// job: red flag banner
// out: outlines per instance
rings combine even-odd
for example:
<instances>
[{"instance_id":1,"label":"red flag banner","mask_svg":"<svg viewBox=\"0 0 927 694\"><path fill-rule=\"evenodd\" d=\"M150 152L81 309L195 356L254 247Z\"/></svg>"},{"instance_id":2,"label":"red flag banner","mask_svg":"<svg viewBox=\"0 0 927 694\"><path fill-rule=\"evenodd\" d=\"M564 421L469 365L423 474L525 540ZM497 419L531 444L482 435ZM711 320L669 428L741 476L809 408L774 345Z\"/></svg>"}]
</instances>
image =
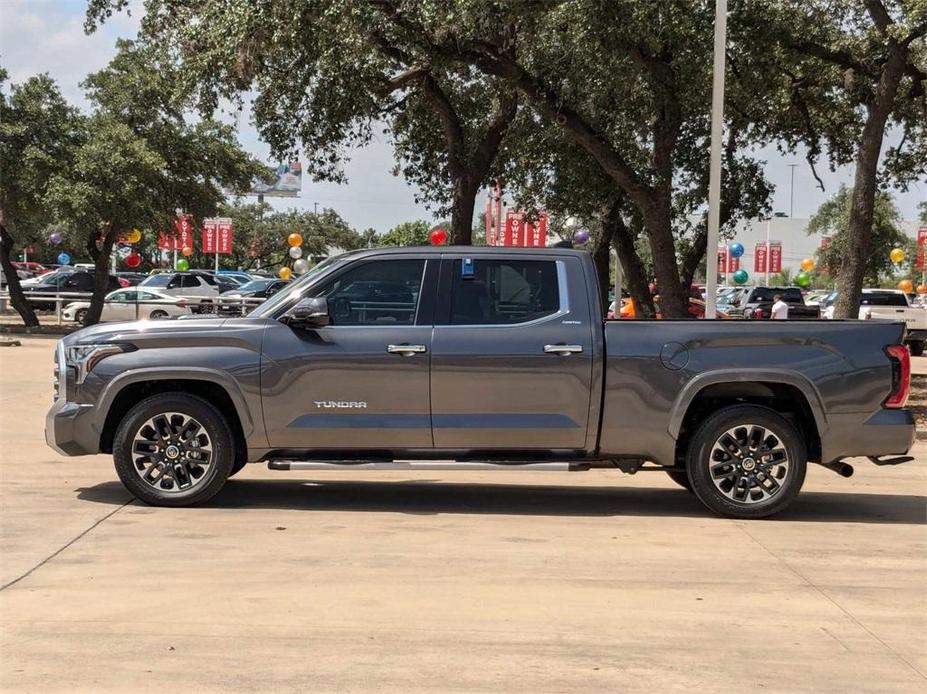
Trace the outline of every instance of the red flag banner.
<instances>
[{"instance_id":1,"label":"red flag banner","mask_svg":"<svg viewBox=\"0 0 927 694\"><path fill-rule=\"evenodd\" d=\"M178 249L176 237L159 231L158 249L164 251L172 251Z\"/></svg>"},{"instance_id":2,"label":"red flag banner","mask_svg":"<svg viewBox=\"0 0 927 694\"><path fill-rule=\"evenodd\" d=\"M782 245L778 242L770 243L769 248L769 268L768 272L773 273L778 273L782 271Z\"/></svg>"},{"instance_id":3,"label":"red flag banner","mask_svg":"<svg viewBox=\"0 0 927 694\"><path fill-rule=\"evenodd\" d=\"M220 254L232 254L233 223L231 219L219 219L217 225L217 247L216 252Z\"/></svg>"},{"instance_id":4,"label":"red flag banner","mask_svg":"<svg viewBox=\"0 0 927 694\"><path fill-rule=\"evenodd\" d=\"M917 239L917 248L916 267L918 271L925 271L925 245L927 245L927 226L918 228Z\"/></svg>"},{"instance_id":5,"label":"red flag banner","mask_svg":"<svg viewBox=\"0 0 927 694\"><path fill-rule=\"evenodd\" d=\"M177 244L178 249L182 249L188 247L193 248L193 215L188 213L179 215L175 225L178 231Z\"/></svg>"},{"instance_id":6,"label":"red flag banner","mask_svg":"<svg viewBox=\"0 0 927 694\"><path fill-rule=\"evenodd\" d=\"M217 225L215 220L208 218L204 220L202 234L202 252L205 254L213 254L217 252L216 231Z\"/></svg>"},{"instance_id":7,"label":"red flag banner","mask_svg":"<svg viewBox=\"0 0 927 694\"><path fill-rule=\"evenodd\" d=\"M767 248L765 243L760 243L756 245L754 256L754 273L767 273Z\"/></svg>"},{"instance_id":8,"label":"red flag banner","mask_svg":"<svg viewBox=\"0 0 927 694\"><path fill-rule=\"evenodd\" d=\"M726 247L718 248L718 272L722 274L727 274L728 270L727 264L728 256L728 251Z\"/></svg>"}]
</instances>

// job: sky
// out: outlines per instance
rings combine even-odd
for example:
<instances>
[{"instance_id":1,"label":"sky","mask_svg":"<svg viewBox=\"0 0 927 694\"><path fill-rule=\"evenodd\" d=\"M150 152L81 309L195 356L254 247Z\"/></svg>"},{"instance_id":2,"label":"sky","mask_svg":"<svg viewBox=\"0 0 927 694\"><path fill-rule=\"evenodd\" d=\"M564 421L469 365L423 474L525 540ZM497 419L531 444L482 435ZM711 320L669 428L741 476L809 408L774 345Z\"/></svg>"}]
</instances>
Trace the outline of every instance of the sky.
<instances>
[{"instance_id":1,"label":"sky","mask_svg":"<svg viewBox=\"0 0 927 694\"><path fill-rule=\"evenodd\" d=\"M94 34L87 36L83 30L85 0L0 0L0 63L9 71L11 83L20 82L34 74L46 72L57 81L67 99L79 105L87 106L79 84L86 75L105 66L114 54L116 38L133 38L138 28L138 16L116 15ZM359 231L371 227L382 233L402 221L418 219L434 221L435 216L423 206L415 203L415 188L392 175L393 155L387 139L381 135L379 140L360 150L348 150L344 168L349 182L339 185L311 181L304 173L302 195L293 199L267 199L277 209L297 208L311 210L316 202L319 208L332 208ZM800 156L780 155L773 146L757 152L759 158L766 161L765 174L775 187L772 203L774 212L790 213L790 193L794 189L794 217L807 217L843 183L852 185L853 169L847 166L832 173L824 163L817 168L825 184L825 192L820 191L806 162ZM927 200L927 181L918 181L906 193L896 192L896 202L904 219L916 219L918 202ZM239 122L239 139L246 150L270 164L269 150L249 123L247 110ZM481 213L484 203L482 198L477 200L476 213ZM790 164L795 164L793 189Z\"/></svg>"}]
</instances>

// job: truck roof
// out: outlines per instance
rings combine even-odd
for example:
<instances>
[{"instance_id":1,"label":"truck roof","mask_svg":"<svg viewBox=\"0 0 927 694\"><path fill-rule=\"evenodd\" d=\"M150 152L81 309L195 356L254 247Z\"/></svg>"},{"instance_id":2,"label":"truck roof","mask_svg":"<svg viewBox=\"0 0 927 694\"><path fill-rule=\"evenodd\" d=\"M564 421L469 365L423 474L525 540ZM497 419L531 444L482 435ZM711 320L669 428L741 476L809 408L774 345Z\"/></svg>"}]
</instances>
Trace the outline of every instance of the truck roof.
<instances>
[{"instance_id":1,"label":"truck roof","mask_svg":"<svg viewBox=\"0 0 927 694\"><path fill-rule=\"evenodd\" d=\"M589 255L589 251L580 249L562 248L542 248L490 246L426 246L384 247L372 248L350 251L332 257L375 255L384 253L417 254L430 254L439 255L445 253L482 254L498 254L502 255L515 253L536 254L541 256L560 255L571 255L580 256Z\"/></svg>"}]
</instances>

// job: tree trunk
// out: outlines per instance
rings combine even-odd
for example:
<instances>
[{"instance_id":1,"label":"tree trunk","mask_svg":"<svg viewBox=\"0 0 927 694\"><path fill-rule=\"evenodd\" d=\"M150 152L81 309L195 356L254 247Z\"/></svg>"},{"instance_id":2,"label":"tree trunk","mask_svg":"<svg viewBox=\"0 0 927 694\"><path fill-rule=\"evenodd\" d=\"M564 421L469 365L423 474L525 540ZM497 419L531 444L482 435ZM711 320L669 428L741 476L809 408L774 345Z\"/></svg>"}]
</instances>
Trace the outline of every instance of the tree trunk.
<instances>
[{"instance_id":1,"label":"tree trunk","mask_svg":"<svg viewBox=\"0 0 927 694\"><path fill-rule=\"evenodd\" d=\"M613 206L607 217L607 224L614 226L613 240L623 271L624 279L635 305L639 318L654 318L656 313L647 278L635 247L635 235L625 222L622 216L621 206ZM620 288L616 288L616 302L620 297Z\"/></svg>"},{"instance_id":2,"label":"tree trunk","mask_svg":"<svg viewBox=\"0 0 927 694\"><path fill-rule=\"evenodd\" d=\"M102 244L97 248L96 239L93 235L88 236L86 247L89 254L94 260L94 288L84 325L91 325L99 322L104 304L104 300L109 288L109 264L116 233L111 225L104 234Z\"/></svg>"},{"instance_id":3,"label":"tree trunk","mask_svg":"<svg viewBox=\"0 0 927 694\"><path fill-rule=\"evenodd\" d=\"M839 268L837 282L838 297L835 306L835 319L858 318L862 286L865 274L871 238L878 164L886 123L894 107L895 99L906 62L906 51L896 44L892 47L889 57L884 66L873 99L868 108L867 118L858 151L850 212L847 247Z\"/></svg>"},{"instance_id":4,"label":"tree trunk","mask_svg":"<svg viewBox=\"0 0 927 694\"><path fill-rule=\"evenodd\" d=\"M32 307L27 300L22 290L17 272L13 265L12 256L14 245L14 241L3 222L2 213L0 213L0 261L6 281L11 303L22 319L25 327L37 327L39 322Z\"/></svg>"},{"instance_id":5,"label":"tree trunk","mask_svg":"<svg viewBox=\"0 0 927 694\"><path fill-rule=\"evenodd\" d=\"M683 290L676 258L675 241L672 232L672 212L668 201L657 201L644 211L644 223L651 249L657 283L661 315L668 318L688 318L688 299L687 292Z\"/></svg>"},{"instance_id":6,"label":"tree trunk","mask_svg":"<svg viewBox=\"0 0 927 694\"><path fill-rule=\"evenodd\" d=\"M479 186L475 181L475 176L468 172L457 177L454 182L450 237L450 243L454 245L472 245L472 232L475 201Z\"/></svg>"}]
</instances>

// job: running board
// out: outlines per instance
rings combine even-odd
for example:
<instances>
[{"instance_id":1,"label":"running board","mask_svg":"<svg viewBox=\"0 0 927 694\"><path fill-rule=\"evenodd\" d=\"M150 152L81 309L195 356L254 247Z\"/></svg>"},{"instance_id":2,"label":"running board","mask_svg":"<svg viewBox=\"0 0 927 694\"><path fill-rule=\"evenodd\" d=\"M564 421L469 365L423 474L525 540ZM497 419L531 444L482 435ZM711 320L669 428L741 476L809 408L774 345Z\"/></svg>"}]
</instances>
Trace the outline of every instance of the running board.
<instances>
[{"instance_id":1,"label":"running board","mask_svg":"<svg viewBox=\"0 0 927 694\"><path fill-rule=\"evenodd\" d=\"M573 471L589 470L590 465L586 463L554 462L530 462L526 463L504 462L497 463L487 462L427 461L364 462L350 461L291 461L273 460L268 462L268 469L281 471L302 470L374 470L387 471L392 470L441 471L458 471L462 470L479 471L498 470Z\"/></svg>"}]
</instances>

